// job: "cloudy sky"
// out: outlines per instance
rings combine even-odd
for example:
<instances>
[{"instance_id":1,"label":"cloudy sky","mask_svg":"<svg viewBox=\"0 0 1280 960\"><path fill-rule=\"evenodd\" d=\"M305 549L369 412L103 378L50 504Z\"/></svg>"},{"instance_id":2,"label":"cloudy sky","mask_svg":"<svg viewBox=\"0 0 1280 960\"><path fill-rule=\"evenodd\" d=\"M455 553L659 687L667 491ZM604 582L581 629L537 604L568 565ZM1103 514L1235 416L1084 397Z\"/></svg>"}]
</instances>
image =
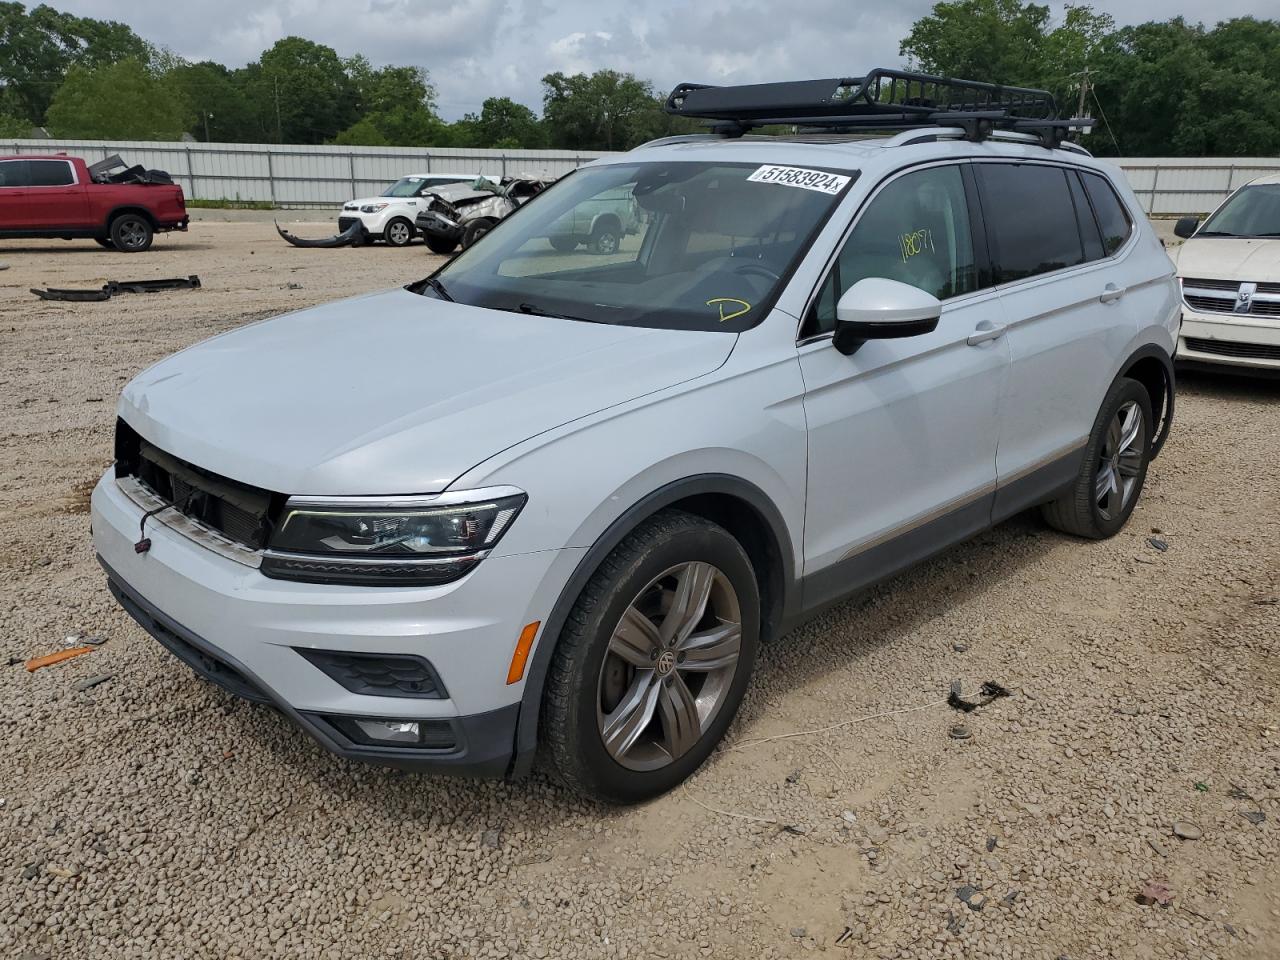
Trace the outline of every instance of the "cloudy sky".
<instances>
[{"instance_id":1,"label":"cloudy sky","mask_svg":"<svg viewBox=\"0 0 1280 960\"><path fill-rule=\"evenodd\" d=\"M449 120L478 109L485 96L505 95L541 110L540 77L552 71L578 72L606 68L629 71L667 90L678 81L745 82L848 75L870 66L899 64L898 45L914 20L928 12L934 0L891 0L877 4L852 0L701 0L697 4L656 0L224 0L201 4L156 0L47 0L52 6L85 16L126 21L143 37L193 61L211 59L233 66L244 65L282 36L298 35L332 46L344 57L361 52L375 63L415 64L427 68L437 89L440 113ZM1192 21L1255 14L1276 0L1218 0L1210 6L1201 0L1099 0L1091 5L1125 24L1181 15Z\"/></svg>"}]
</instances>

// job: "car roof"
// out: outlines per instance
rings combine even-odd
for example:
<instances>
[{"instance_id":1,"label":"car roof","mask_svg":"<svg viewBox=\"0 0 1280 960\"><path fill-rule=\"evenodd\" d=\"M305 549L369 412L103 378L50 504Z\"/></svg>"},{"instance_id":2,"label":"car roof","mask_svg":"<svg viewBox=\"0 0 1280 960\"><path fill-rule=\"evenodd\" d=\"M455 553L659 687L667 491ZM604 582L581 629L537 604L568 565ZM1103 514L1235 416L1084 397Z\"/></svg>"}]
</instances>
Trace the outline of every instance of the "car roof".
<instances>
[{"instance_id":1,"label":"car roof","mask_svg":"<svg viewBox=\"0 0 1280 960\"><path fill-rule=\"evenodd\" d=\"M467 180L474 179L482 175L478 173L427 172L418 172L403 175L400 179L411 178L433 179L448 178L462 180Z\"/></svg>"},{"instance_id":2,"label":"car roof","mask_svg":"<svg viewBox=\"0 0 1280 960\"><path fill-rule=\"evenodd\" d=\"M53 160L70 161L74 159L80 159L64 154L51 154L47 155L33 154L15 155L0 156L0 162L16 160Z\"/></svg>"},{"instance_id":3,"label":"car roof","mask_svg":"<svg viewBox=\"0 0 1280 960\"><path fill-rule=\"evenodd\" d=\"M1264 175L1250 181L1244 186L1265 185L1269 185L1280 184L1280 173Z\"/></svg>"},{"instance_id":4,"label":"car roof","mask_svg":"<svg viewBox=\"0 0 1280 960\"><path fill-rule=\"evenodd\" d=\"M976 142L955 136L954 131L915 129L892 136L821 134L816 135L723 137L712 134L669 138L641 146L625 154L613 155L594 161L591 165L656 161L740 162L807 167L851 172L878 173L936 159L997 158L1050 161L1078 165L1114 175L1112 168L1079 148L1049 149L1034 142L995 137Z\"/></svg>"}]
</instances>

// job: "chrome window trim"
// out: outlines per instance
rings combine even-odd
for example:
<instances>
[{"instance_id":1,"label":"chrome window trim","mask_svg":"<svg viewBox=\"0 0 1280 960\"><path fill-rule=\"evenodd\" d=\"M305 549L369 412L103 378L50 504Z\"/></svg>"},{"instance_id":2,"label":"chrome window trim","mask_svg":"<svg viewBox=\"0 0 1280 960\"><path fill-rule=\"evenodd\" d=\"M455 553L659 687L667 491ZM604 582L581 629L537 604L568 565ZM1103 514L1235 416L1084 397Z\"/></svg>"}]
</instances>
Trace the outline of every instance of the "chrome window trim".
<instances>
[{"instance_id":1,"label":"chrome window trim","mask_svg":"<svg viewBox=\"0 0 1280 960\"><path fill-rule=\"evenodd\" d=\"M469 560L481 561L491 554L491 549L433 557L410 557L386 554L373 556L364 556L336 553L321 555L266 549L262 554L264 558L285 561L296 561L332 564L376 565L404 567L429 567Z\"/></svg>"},{"instance_id":2,"label":"chrome window trim","mask_svg":"<svg viewBox=\"0 0 1280 960\"><path fill-rule=\"evenodd\" d=\"M284 509L325 507L397 510L482 503L501 498L526 495L524 491L516 487L507 485L444 492L433 494L348 496L303 495L289 496Z\"/></svg>"}]
</instances>

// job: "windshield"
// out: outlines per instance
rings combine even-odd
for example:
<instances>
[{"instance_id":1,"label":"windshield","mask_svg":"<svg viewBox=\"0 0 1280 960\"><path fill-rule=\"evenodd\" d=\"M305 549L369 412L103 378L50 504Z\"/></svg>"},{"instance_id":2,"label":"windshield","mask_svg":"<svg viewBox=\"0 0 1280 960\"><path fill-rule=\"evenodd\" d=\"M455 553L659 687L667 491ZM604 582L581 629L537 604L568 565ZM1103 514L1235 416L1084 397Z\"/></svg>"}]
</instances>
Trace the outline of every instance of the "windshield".
<instances>
[{"instance_id":1,"label":"windshield","mask_svg":"<svg viewBox=\"0 0 1280 960\"><path fill-rule=\"evenodd\" d=\"M407 198L417 196L426 181L421 177L403 177L382 193L383 197Z\"/></svg>"},{"instance_id":2,"label":"windshield","mask_svg":"<svg viewBox=\"0 0 1280 960\"><path fill-rule=\"evenodd\" d=\"M752 164L691 162L647 162L584 168L561 181L503 222L441 270L432 284L413 287L428 296L444 296L474 306L613 324L677 329L739 331L752 327L764 317L790 271L839 200L855 174Z\"/></svg>"},{"instance_id":3,"label":"windshield","mask_svg":"<svg viewBox=\"0 0 1280 960\"><path fill-rule=\"evenodd\" d=\"M1206 223L1196 236L1256 238L1280 237L1280 184L1261 184L1242 188L1229 198L1224 204Z\"/></svg>"}]
</instances>

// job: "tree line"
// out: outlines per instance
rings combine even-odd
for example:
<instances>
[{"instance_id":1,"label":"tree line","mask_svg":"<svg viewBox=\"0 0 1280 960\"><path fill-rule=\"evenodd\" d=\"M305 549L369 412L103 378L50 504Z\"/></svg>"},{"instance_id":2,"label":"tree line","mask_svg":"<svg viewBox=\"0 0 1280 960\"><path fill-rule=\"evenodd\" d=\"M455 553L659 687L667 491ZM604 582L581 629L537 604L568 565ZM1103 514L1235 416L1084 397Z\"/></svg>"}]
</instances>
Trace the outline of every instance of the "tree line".
<instances>
[{"instance_id":1,"label":"tree line","mask_svg":"<svg viewBox=\"0 0 1280 960\"><path fill-rule=\"evenodd\" d=\"M695 131L699 125L667 115L652 82L615 70L544 76L542 115L506 97L489 97L478 112L448 123L437 112L436 93L425 70L415 66L374 66L362 55L342 59L334 49L301 37L284 37L243 68L208 61L191 63L141 38L126 24L63 13L45 5L0 2L0 137L22 137L41 126L58 138L176 140L186 133L199 141L621 150L658 136ZM1178 19L1123 27L1086 5L1067 6L1060 20L1046 6L1020 0L944 0L913 25L899 50L911 66L933 73L1050 89L1068 114L1082 109L1100 121L1085 144L1100 155L1265 155L1280 153L1280 22L1249 17L1229 20L1210 28Z\"/></svg>"}]
</instances>

